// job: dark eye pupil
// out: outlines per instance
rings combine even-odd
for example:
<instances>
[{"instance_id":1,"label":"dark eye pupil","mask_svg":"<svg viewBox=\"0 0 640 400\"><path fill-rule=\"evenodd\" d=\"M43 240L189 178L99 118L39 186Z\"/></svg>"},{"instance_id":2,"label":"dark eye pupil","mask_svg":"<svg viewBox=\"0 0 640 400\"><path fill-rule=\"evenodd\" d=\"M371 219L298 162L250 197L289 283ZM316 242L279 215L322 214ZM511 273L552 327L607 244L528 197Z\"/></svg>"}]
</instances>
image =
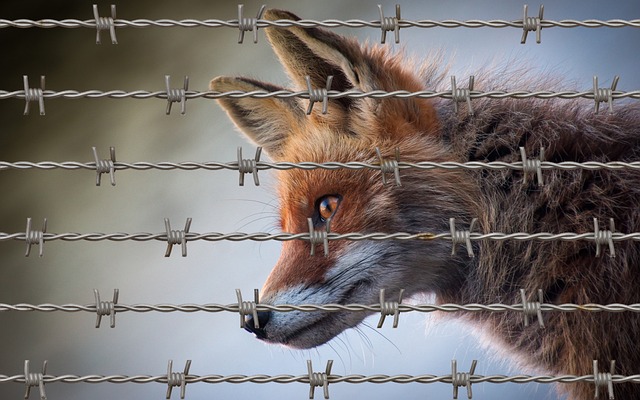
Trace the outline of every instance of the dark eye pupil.
<instances>
[{"instance_id":1,"label":"dark eye pupil","mask_svg":"<svg viewBox=\"0 0 640 400\"><path fill-rule=\"evenodd\" d=\"M333 210L333 208L331 202L327 199L326 199L322 201L321 207L326 210L324 211L332 212Z\"/></svg>"}]
</instances>

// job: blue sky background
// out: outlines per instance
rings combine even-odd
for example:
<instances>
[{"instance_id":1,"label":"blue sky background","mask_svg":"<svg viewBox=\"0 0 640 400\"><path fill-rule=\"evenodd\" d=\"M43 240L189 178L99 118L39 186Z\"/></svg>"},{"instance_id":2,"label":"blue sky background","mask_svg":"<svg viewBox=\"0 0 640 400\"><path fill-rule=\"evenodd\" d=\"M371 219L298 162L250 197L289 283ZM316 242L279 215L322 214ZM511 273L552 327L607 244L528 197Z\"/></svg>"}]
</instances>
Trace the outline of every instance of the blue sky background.
<instances>
[{"instance_id":1,"label":"blue sky background","mask_svg":"<svg viewBox=\"0 0 640 400\"><path fill-rule=\"evenodd\" d=\"M314 351L293 351L264 345L239 329L237 314L119 313L115 329L93 327L95 316L88 313L28 313L0 312L0 375L22 374L24 359L30 359L34 370L47 358L50 374L164 374L169 358L180 371L186 359L193 359L192 374L306 374L307 358L321 371L328 359L333 359L335 374L450 374L450 359L457 359L460 372L468 369L473 359L479 359L477 374L538 373L516 370L503 354L482 345L481 334L466 326L416 314L402 314L399 329L362 329L365 340L355 330ZM96 188L92 171L26 171L0 172L0 232L23 232L27 216L34 218L35 227L47 216L50 232L163 232L163 218L170 217L173 229L181 229L187 217L193 217L193 232L275 231L276 216L272 172L260 172L261 186L237 186L238 175L231 171L118 171L114 188L104 176L102 186ZM234 303L236 287L250 300L253 288L260 288L279 254L279 243L190 242L186 259L176 247L171 258L163 258L165 246L162 242L48 242L44 258L24 257L24 243L0 241L0 303L93 303L93 288L99 289L104 300L111 298L113 288L119 288L121 304ZM104 31L102 45L96 45L92 29L0 29L1 65L0 90L22 90L22 75L28 74L33 87L41 74L47 75L47 89L164 90L164 75L169 73L176 88L188 74L192 89L206 91L210 79L218 75L246 75L282 85L288 81L261 31L256 46L248 33L244 44L237 45L237 29L131 28L117 30L119 45L111 45ZM188 100L186 116L178 115L179 105L166 117L164 100L46 100L46 116L39 117L34 103L31 115L22 116L22 100L0 100L0 159L8 161L92 161L91 146L97 146L102 159L114 145L120 161L234 161L238 144L244 146L245 158L253 154L253 147L241 138L213 100ZM562 88L590 90L594 74L600 77L601 86L608 86L614 75L621 75L619 90L640 89L640 31L636 28L544 28L540 46L531 32L527 44L521 46L519 29L401 29L401 42L407 53L419 57L438 49L446 55L459 82L488 65L525 64L534 78L546 74L565 79ZM402 16L408 19L521 19L523 3L512 1L403 1ZM237 3L204 1L180 2L116 2L119 18L236 19ZM392 16L395 1L276 1L267 6L288 9L308 19L379 19L376 4L382 3L386 13ZM160 399L166 393L163 384L55 384L45 386L50 399ZM331 398L451 398L452 388L446 384L336 384L330 386ZM187 398L305 398L309 388L302 384L197 384L187 386ZM563 1L545 5L546 19L640 19L639 2ZM91 2L7 1L0 3L0 18L92 18ZM548 399L557 397L550 385L474 384L474 399L518 398ZM335 31L378 42L380 30L340 28ZM0 398L20 398L24 390L20 384L0 384ZM244 1L247 16L259 10L261 2ZM101 15L108 15L108 1L100 4ZM538 3L530 5L530 15L537 14Z\"/></svg>"}]
</instances>

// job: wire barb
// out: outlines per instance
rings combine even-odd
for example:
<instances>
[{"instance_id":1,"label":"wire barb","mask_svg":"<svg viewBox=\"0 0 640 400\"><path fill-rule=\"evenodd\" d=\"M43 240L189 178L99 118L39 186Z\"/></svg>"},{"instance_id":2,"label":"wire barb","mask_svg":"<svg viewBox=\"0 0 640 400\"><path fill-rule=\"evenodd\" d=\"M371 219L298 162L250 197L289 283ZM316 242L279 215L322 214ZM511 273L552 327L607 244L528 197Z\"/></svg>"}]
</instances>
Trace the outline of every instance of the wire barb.
<instances>
[{"instance_id":1,"label":"wire barb","mask_svg":"<svg viewBox=\"0 0 640 400\"><path fill-rule=\"evenodd\" d=\"M30 254L32 244L38 243L39 249L39 257L43 256L44 237L44 233L46 233L47 227L47 218L44 218L42 228L41 230L32 230L31 225L31 218L27 218L26 228L25 233L25 240L26 246L25 257L28 257Z\"/></svg>"},{"instance_id":2,"label":"wire barb","mask_svg":"<svg viewBox=\"0 0 640 400\"><path fill-rule=\"evenodd\" d=\"M259 290L254 288L254 301L243 301L242 294L240 289L236 289L236 293L238 305L238 311L240 315L240 328L244 329L246 324L245 317L247 315L252 315L253 319L253 324L255 329L259 329L260 327L258 314L257 309L257 304L259 304Z\"/></svg>"},{"instance_id":3,"label":"wire barb","mask_svg":"<svg viewBox=\"0 0 640 400\"><path fill-rule=\"evenodd\" d=\"M328 383L328 378L331 372L333 360L328 360L326 367L325 373L314 373L312 368L312 364L311 360L307 360L308 373L309 381L310 386L309 399L314 399L315 388L322 386L323 390L324 398L329 399Z\"/></svg>"},{"instance_id":4,"label":"wire barb","mask_svg":"<svg viewBox=\"0 0 640 400\"><path fill-rule=\"evenodd\" d=\"M399 297L397 302L389 302L385 301L385 289L380 289L380 308L381 316L377 326L377 328L382 328L384 322L387 315L394 315L393 328L397 328L399 320L400 311L399 306L402 302L404 291L402 288L399 293Z\"/></svg>"},{"instance_id":5,"label":"wire barb","mask_svg":"<svg viewBox=\"0 0 640 400\"><path fill-rule=\"evenodd\" d=\"M544 185L541 164L544 160L544 148L541 146L538 159L528 159L525 150L523 146L519 148L522 160L523 178L523 184L527 184L527 175L530 173L536 173L537 178L539 187Z\"/></svg>"},{"instance_id":6,"label":"wire barb","mask_svg":"<svg viewBox=\"0 0 640 400\"><path fill-rule=\"evenodd\" d=\"M539 44L541 43L541 33L543 16L544 10L544 6L540 5L538 17L528 17L528 5L524 4L524 14L522 23L523 29L523 34L521 40L521 44L525 44L527 38L528 32L532 31L536 31L536 43Z\"/></svg>"},{"instance_id":7,"label":"wire barb","mask_svg":"<svg viewBox=\"0 0 640 400\"><path fill-rule=\"evenodd\" d=\"M455 229L455 218L450 218L449 221L450 227L450 231L452 243L452 251L451 256L455 255L456 251L456 244L465 244L467 249L467 253L469 258L473 258L474 254L470 239L471 231L473 231L478 219L474 217L471 222L469 230L459 231Z\"/></svg>"},{"instance_id":8,"label":"wire barb","mask_svg":"<svg viewBox=\"0 0 640 400\"><path fill-rule=\"evenodd\" d=\"M619 76L615 75L610 88L598 88L598 77L596 76L593 77L593 96L595 103L595 113L599 113L600 103L604 102L608 103L609 113L613 113L613 93L616 89L617 85L619 81Z\"/></svg>"},{"instance_id":9,"label":"wire barb","mask_svg":"<svg viewBox=\"0 0 640 400\"><path fill-rule=\"evenodd\" d=\"M263 4L257 14L256 18L247 18L243 17L243 12L244 4L238 4L238 20L237 22L239 31L238 43L242 44L244 39L244 35L246 31L253 31L253 41L255 45L258 41L258 29L257 20L262 18L262 16L267 6Z\"/></svg>"},{"instance_id":10,"label":"wire barb","mask_svg":"<svg viewBox=\"0 0 640 400\"><path fill-rule=\"evenodd\" d=\"M326 220L325 229L315 230L312 218L308 218L309 236L309 240L311 248L310 251L310 255L313 256L315 255L315 248L317 244L323 244L324 252L324 256L327 256L329 253L328 234L330 233L330 229L331 217Z\"/></svg>"},{"instance_id":11,"label":"wire barb","mask_svg":"<svg viewBox=\"0 0 640 400\"><path fill-rule=\"evenodd\" d=\"M593 380L595 387L595 399L599 399L599 391L600 387L607 387L609 398L609 400L614 400L615 398L613 388L612 376L614 375L615 369L615 365L616 361L612 360L610 364L610 372L606 373L602 373L598 371L598 361L593 359L593 369L594 373Z\"/></svg>"},{"instance_id":12,"label":"wire barb","mask_svg":"<svg viewBox=\"0 0 640 400\"><path fill-rule=\"evenodd\" d=\"M164 221L165 225L165 230L167 238L167 247L165 253L165 257L169 257L171 254L173 245L177 244L181 244L182 252L182 257L187 257L187 244L186 233L189 233L190 227L192 222L192 218L187 218L184 230L172 230L171 228L169 219L165 217Z\"/></svg>"},{"instance_id":13,"label":"wire barb","mask_svg":"<svg viewBox=\"0 0 640 400\"><path fill-rule=\"evenodd\" d=\"M394 31L395 37L395 43L398 44L400 43L400 27L399 22L401 19L401 13L400 4L396 4L396 17L385 17L383 12L382 5L378 4L379 11L380 17L381 39L381 44L385 44L386 40L386 36L388 31Z\"/></svg>"},{"instance_id":14,"label":"wire barb","mask_svg":"<svg viewBox=\"0 0 640 400\"><path fill-rule=\"evenodd\" d=\"M170 399L173 387L180 386L180 398L183 399L185 398L186 384L186 376L188 375L192 360L187 360L183 373L176 372L172 372L172 360L168 360L167 377L167 384L168 386L166 395L166 399Z\"/></svg>"},{"instance_id":15,"label":"wire barb","mask_svg":"<svg viewBox=\"0 0 640 400\"><path fill-rule=\"evenodd\" d=\"M93 4L93 13L95 22L96 30L96 44L101 44L101 40L100 33L103 30L109 30L112 45L113 44L118 44L115 31L115 26L114 21L116 18L116 5L114 4L111 5L111 17L100 17L98 12L98 8L97 4Z\"/></svg>"},{"instance_id":16,"label":"wire barb","mask_svg":"<svg viewBox=\"0 0 640 400\"><path fill-rule=\"evenodd\" d=\"M24 92L25 106L24 110L23 115L28 115L30 110L30 102L34 101L38 101L39 109L39 113L41 116L45 115L44 97L43 93L45 89L45 76L41 74L40 81L40 88L30 88L29 85L28 76L23 74L23 82Z\"/></svg>"},{"instance_id":17,"label":"wire barb","mask_svg":"<svg viewBox=\"0 0 640 400\"><path fill-rule=\"evenodd\" d=\"M92 151L94 156L96 173L96 186L100 186L101 182L101 175L104 173L109 173L110 177L110 182L112 186L116 186L115 179L115 165L116 160L115 149L114 147L110 147L110 159L99 160L96 147L92 147Z\"/></svg>"},{"instance_id":18,"label":"wire barb","mask_svg":"<svg viewBox=\"0 0 640 400\"><path fill-rule=\"evenodd\" d=\"M596 244L596 257L599 257L601 253L601 245L608 245L610 253L609 254L611 258L615 258L615 249L613 241L613 234L615 231L615 224L613 218L610 218L610 230L600 230L599 227L598 219L594 217L594 240Z\"/></svg>"},{"instance_id":19,"label":"wire barb","mask_svg":"<svg viewBox=\"0 0 640 400\"><path fill-rule=\"evenodd\" d=\"M100 327L102 317L108 315L110 316L110 327L113 328L115 327L115 317L116 313L115 306L117 304L119 295L119 289L114 289L113 301L100 301L100 295L98 289L94 289L95 307L97 315L96 323L95 327L98 328Z\"/></svg>"},{"instance_id":20,"label":"wire barb","mask_svg":"<svg viewBox=\"0 0 640 400\"><path fill-rule=\"evenodd\" d=\"M474 88L474 82L475 78L472 74L469 78L469 88L458 88L456 84L456 80L455 76L451 76L451 93L452 99L454 103L454 109L455 113L458 113L458 103L461 102L466 101L468 108L468 114L473 117L474 113L471 103L471 99L470 95Z\"/></svg>"},{"instance_id":21,"label":"wire barb","mask_svg":"<svg viewBox=\"0 0 640 400\"><path fill-rule=\"evenodd\" d=\"M165 75L165 81L167 100L166 115L170 115L173 102L181 102L181 115L186 115L186 92L188 91L189 83L189 77L187 76L184 77L183 88L179 89L172 89L170 86L170 75Z\"/></svg>"},{"instance_id":22,"label":"wire barb","mask_svg":"<svg viewBox=\"0 0 640 400\"><path fill-rule=\"evenodd\" d=\"M386 173L393 173L396 186L402 186L399 172L400 152L399 147L395 147L395 159L385 159L382 155L380 149L376 146L375 150L379 160L382 177L383 185L387 185Z\"/></svg>"},{"instance_id":23,"label":"wire barb","mask_svg":"<svg viewBox=\"0 0 640 400\"><path fill-rule=\"evenodd\" d=\"M454 358L451 362L451 368L452 372L451 377L451 382L453 386L453 399L456 400L458 399L458 387L466 387L467 391L467 395L468 399L472 399L471 377L475 372L477 364L477 360L473 360L471 365L470 372L466 373L461 373L457 372L457 362Z\"/></svg>"},{"instance_id":24,"label":"wire barb","mask_svg":"<svg viewBox=\"0 0 640 400\"><path fill-rule=\"evenodd\" d=\"M544 328L544 321L542 315L541 306L544 302L543 292L542 289L538 289L538 302L531 302L527 301L526 295L524 289L520 289L520 291L522 302L522 309L524 316L524 326L529 326L529 316L536 315L540 326L540 327Z\"/></svg>"},{"instance_id":25,"label":"wire barb","mask_svg":"<svg viewBox=\"0 0 640 400\"><path fill-rule=\"evenodd\" d=\"M24 369L25 393L24 398L27 399L29 398L31 387L39 386L39 394L41 400L45 400L47 399L44 386L44 382L43 378L46 373L47 365L48 361L46 359L43 363L42 372L40 373L31 373L29 367L30 361L26 359L24 365Z\"/></svg>"},{"instance_id":26,"label":"wire barb","mask_svg":"<svg viewBox=\"0 0 640 400\"><path fill-rule=\"evenodd\" d=\"M312 88L310 77L307 75L305 78L307 84L309 99L309 105L306 114L310 115L312 111L315 102L322 102L322 114L327 114L328 110L328 92L331 88L333 77L332 75L327 77L326 86L325 88Z\"/></svg>"},{"instance_id":27,"label":"wire barb","mask_svg":"<svg viewBox=\"0 0 640 400\"><path fill-rule=\"evenodd\" d=\"M257 164L260 160L261 153L262 151L262 147L257 147L255 157L254 159L242 159L242 148L240 145L237 149L237 159L239 175L239 186L244 186L244 175L247 173L253 173L254 182L255 186L259 186L260 184L258 176L258 171Z\"/></svg>"}]
</instances>

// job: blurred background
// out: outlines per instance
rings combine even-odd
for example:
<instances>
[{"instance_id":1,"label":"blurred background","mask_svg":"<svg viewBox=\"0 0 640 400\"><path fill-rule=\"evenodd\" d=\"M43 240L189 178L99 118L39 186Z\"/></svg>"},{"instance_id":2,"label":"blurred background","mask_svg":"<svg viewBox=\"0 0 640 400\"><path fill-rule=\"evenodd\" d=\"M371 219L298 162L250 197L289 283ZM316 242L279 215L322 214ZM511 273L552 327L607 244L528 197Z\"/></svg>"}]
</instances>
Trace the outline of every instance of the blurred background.
<instances>
[{"instance_id":1,"label":"blurred background","mask_svg":"<svg viewBox=\"0 0 640 400\"><path fill-rule=\"evenodd\" d=\"M44 359L49 361L48 374L164 375L169 358L178 372L192 358L191 374L305 375L307 358L321 372L330 358L334 359L333 374L447 374L455 357L459 371L467 371L473 359L479 359L477 374L533 374L537 371L518 371L499 353L484 347L473 327L415 313L402 314L399 329L392 329L390 320L381 331L363 326L314 351L295 351L264 345L240 329L238 315L230 313L119 313L113 330L104 319L100 330L94 327L95 315L88 313L1 312L0 317L0 375L22 375L24 360L31 360L31 370L38 373ZM276 231L276 204L273 191L275 172L260 172L261 186L255 187L249 175L245 187L239 187L237 171L118 171L114 188L105 174L96 188L94 170L0 170L0 232L24 232L27 216L39 230L44 217L49 218L48 232L164 232L163 218L170 218L173 229L183 229L186 217L193 217L192 232ZM120 289L120 304L235 303L235 288L241 288L246 300L252 300L252 289L261 287L279 253L279 242L190 242L186 259L176 245L170 258L163 257L166 244L158 242L46 242L42 259L35 245L30 257L24 257L25 245L18 240L0 242L0 303L92 304L94 288L99 289L103 300L111 300L114 287ZM172 87L181 87L184 75L189 75L191 90L206 91L211 78L218 75L244 75L283 85L288 81L261 31L256 45L248 31L243 44L237 44L238 30L230 28L173 28L117 28L118 45L111 45L108 31L102 31L102 45L95 44L95 31L87 28L67 29L0 29L0 90L22 90L22 75L29 75L31 87L39 87L39 75L46 75L47 90L165 90L164 75L171 75ZM213 100L189 99L184 117L175 103L171 115L166 116L164 99L93 99L46 99L46 116L38 116L37 102L31 104L31 114L23 117L24 100L0 100L0 161L93 161L91 146L97 146L100 158L108 158L108 146L115 146L118 161L235 161L237 145L244 145L244 158L253 157L254 147L245 142ZM567 86L553 89L591 89L593 75L599 76L601 86L608 86L615 74L621 75L619 90L639 89L640 31L634 28L542 29L542 44L536 45L534 32L522 46L519 29L401 29L401 45L409 55L420 56L436 49L445 53L460 84L480 67L518 62L530 68L533 80L542 73L563 78ZM515 1L401 1L403 18L415 20L522 19L523 3ZM237 19L237 2L194 0L186 2L144 0L134 2L114 1L119 19ZM309 19L379 19L376 4L382 3L386 15L393 16L396 1L313 1L273 0L268 7L285 8ZM76 384L54 383L46 385L48 399L163 399L167 388L161 384ZM187 399L234 398L307 398L308 387L303 384L197 384L187 385ZM451 384L342 384L330 385L331 398L452 398ZM0 19L92 19L92 1L4 1L0 2ZM545 19L640 19L640 2L564 1L546 5ZM474 384L474 399L520 398L533 399L557 398L550 385ZM377 43L380 30L339 28L334 31ZM20 383L0 383L0 399L20 399L25 391ZM262 2L244 0L246 17L254 17ZM110 1L99 2L100 16L108 16ZM537 16L539 3L531 4L528 13ZM389 32L388 45L398 47ZM366 322L374 328L377 318Z\"/></svg>"}]
</instances>

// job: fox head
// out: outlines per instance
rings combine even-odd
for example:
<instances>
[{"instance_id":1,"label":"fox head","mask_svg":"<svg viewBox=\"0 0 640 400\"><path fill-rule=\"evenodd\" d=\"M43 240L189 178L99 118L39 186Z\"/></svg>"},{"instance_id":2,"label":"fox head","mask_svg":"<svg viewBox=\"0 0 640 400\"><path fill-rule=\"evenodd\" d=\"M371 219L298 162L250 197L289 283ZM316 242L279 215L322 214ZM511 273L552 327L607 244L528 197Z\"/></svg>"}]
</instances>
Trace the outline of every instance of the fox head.
<instances>
[{"instance_id":1,"label":"fox head","mask_svg":"<svg viewBox=\"0 0 640 400\"><path fill-rule=\"evenodd\" d=\"M318 105L307 115L308 100L270 97L262 98L220 98L219 103L242 132L265 151L273 161L304 162L380 162L375 150L379 148L384 158L392 157L398 147L403 162L456 160L442 136L438 113L431 100L415 98L338 98L329 100L327 114L322 114ZM384 184L379 170L309 170L294 169L278 172L281 231L293 233L309 232L309 217L315 230L324 230L329 221L333 233L407 232L414 233L448 231L450 216L465 218L461 204L472 202L474 190L459 170L402 170L402 185ZM373 304L378 302L380 290L384 288L389 299L396 298L402 288L407 295L419 293L443 294L457 289L465 273L465 260L451 256L451 245L441 241L358 241L330 240L328 255L310 255L310 242L296 240L284 242L280 258L262 289L261 302L268 304ZM401 58L379 47L367 48L324 29L292 27L265 29L268 39L291 79L296 90L307 90L307 76L314 88L326 87L327 76L333 76L331 89L339 91L405 90L422 91L426 82ZM259 328L254 328L253 321L247 321L246 327L264 341L300 348L309 348L323 344L346 329L358 325L367 313L305 312L260 313ZM282 90L277 86L242 77L216 77L209 86L215 91ZM300 19L286 11L267 10L264 19Z\"/></svg>"}]
</instances>

